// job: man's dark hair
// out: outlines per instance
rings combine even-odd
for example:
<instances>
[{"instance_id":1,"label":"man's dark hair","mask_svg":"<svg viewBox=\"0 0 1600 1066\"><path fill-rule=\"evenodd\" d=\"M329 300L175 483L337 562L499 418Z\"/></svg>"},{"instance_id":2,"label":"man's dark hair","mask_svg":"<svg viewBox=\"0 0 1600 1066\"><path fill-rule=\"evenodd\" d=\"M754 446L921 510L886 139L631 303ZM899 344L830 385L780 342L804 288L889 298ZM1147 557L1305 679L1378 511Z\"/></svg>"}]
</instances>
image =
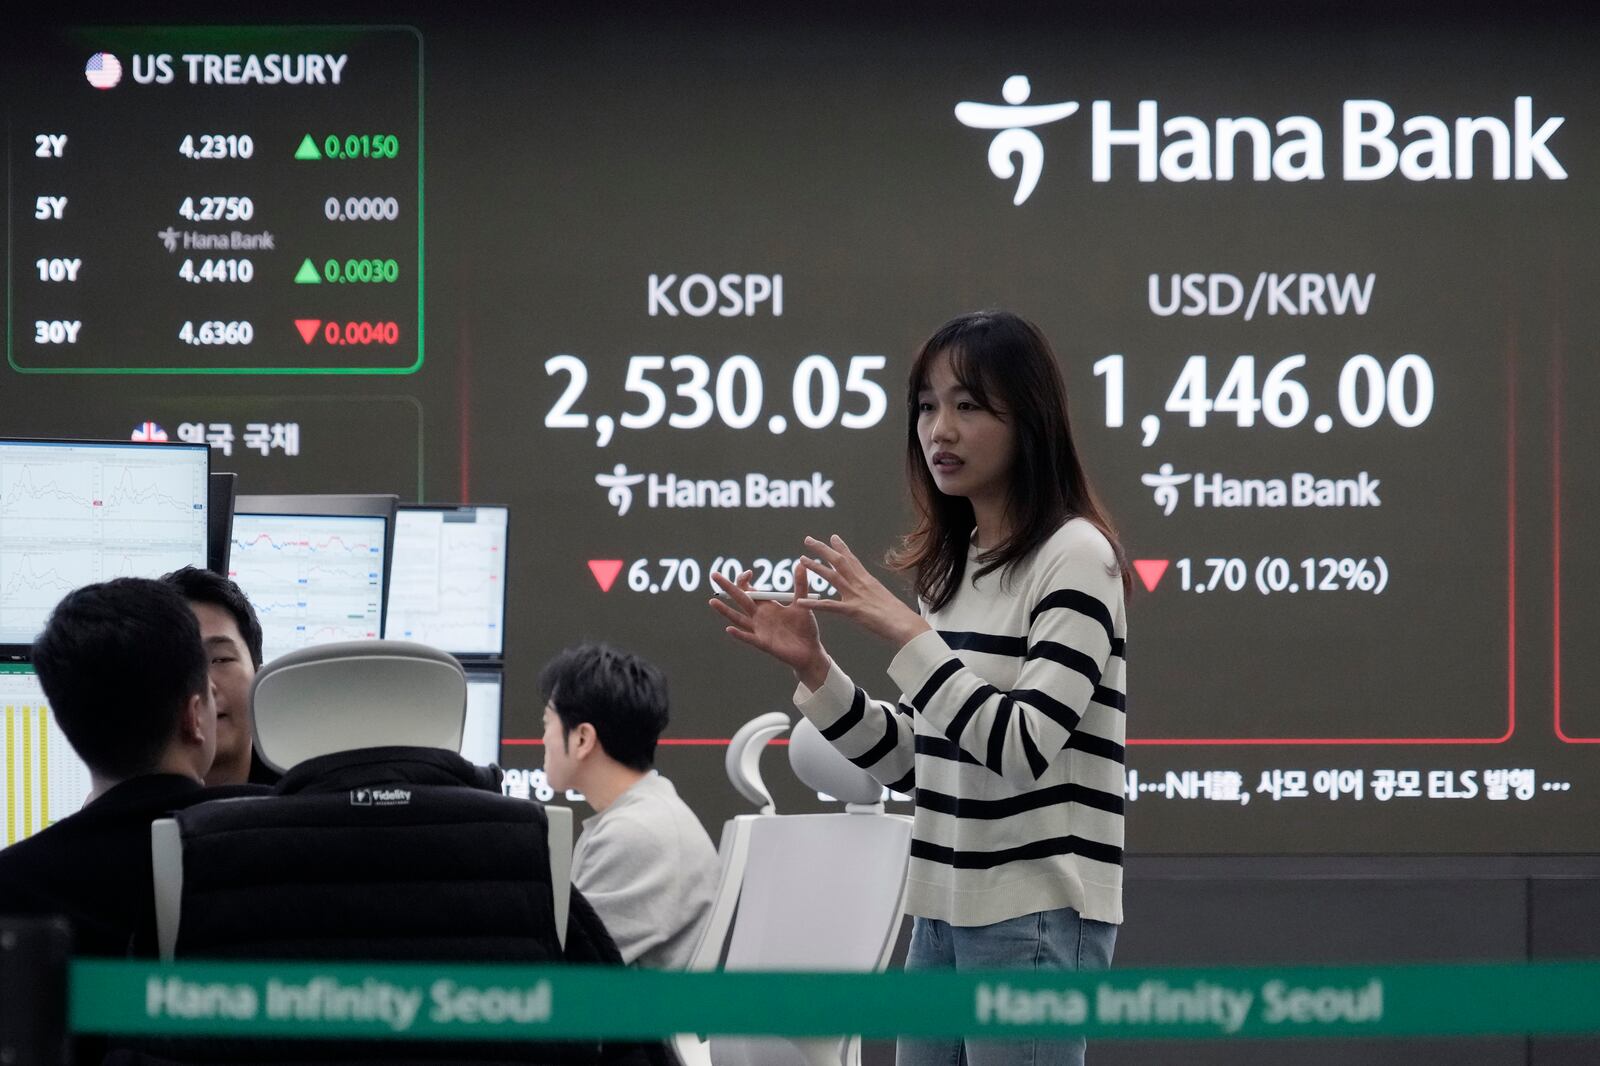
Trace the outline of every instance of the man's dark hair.
<instances>
[{"instance_id":1,"label":"man's dark hair","mask_svg":"<svg viewBox=\"0 0 1600 1066\"><path fill-rule=\"evenodd\" d=\"M248 598L236 583L226 577L209 570L187 566L163 576L161 580L174 587L187 601L210 604L227 611L232 615L245 642L254 667L260 669L263 659L263 632L258 618Z\"/></svg>"},{"instance_id":2,"label":"man's dark hair","mask_svg":"<svg viewBox=\"0 0 1600 1066\"><path fill-rule=\"evenodd\" d=\"M584 644L564 650L545 666L540 677L541 694L553 707L566 734L585 721L593 725L602 749L614 760L632 769L643 771L651 769L657 740L669 721L666 679L659 669L643 659L607 644Z\"/></svg>"},{"instance_id":3,"label":"man's dark hair","mask_svg":"<svg viewBox=\"0 0 1600 1066\"><path fill-rule=\"evenodd\" d=\"M183 596L163 581L139 578L120 578L71 591L55 608L32 648L33 664L57 722L76 752L93 771L111 778L127 778L152 771L178 728L180 715L191 697L208 689L208 667L196 617Z\"/></svg>"}]
</instances>

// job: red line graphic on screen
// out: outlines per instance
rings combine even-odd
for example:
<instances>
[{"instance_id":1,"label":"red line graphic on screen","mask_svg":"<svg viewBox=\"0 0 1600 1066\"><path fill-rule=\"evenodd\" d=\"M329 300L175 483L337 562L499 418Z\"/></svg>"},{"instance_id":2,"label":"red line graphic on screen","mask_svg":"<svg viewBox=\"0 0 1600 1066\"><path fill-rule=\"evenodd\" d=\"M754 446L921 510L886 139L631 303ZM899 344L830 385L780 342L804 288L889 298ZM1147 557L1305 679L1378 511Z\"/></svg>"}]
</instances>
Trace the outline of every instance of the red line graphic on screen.
<instances>
[{"instance_id":1,"label":"red line graphic on screen","mask_svg":"<svg viewBox=\"0 0 1600 1066\"><path fill-rule=\"evenodd\" d=\"M695 747L727 747L730 743L732 738L660 738L657 742L658 746ZM543 738L502 738L501 744L511 746L543 746ZM786 738L777 738L768 742L768 746L787 746L790 741Z\"/></svg>"},{"instance_id":2,"label":"red line graphic on screen","mask_svg":"<svg viewBox=\"0 0 1600 1066\"><path fill-rule=\"evenodd\" d=\"M1550 382L1550 397L1552 428L1552 591L1553 611L1552 634L1552 695L1554 730L1558 739L1569 744L1600 744L1600 737L1588 737L1569 734L1564 727L1562 719L1562 505L1564 404L1561 384L1564 371L1564 340L1558 326L1552 341L1553 354Z\"/></svg>"}]
</instances>

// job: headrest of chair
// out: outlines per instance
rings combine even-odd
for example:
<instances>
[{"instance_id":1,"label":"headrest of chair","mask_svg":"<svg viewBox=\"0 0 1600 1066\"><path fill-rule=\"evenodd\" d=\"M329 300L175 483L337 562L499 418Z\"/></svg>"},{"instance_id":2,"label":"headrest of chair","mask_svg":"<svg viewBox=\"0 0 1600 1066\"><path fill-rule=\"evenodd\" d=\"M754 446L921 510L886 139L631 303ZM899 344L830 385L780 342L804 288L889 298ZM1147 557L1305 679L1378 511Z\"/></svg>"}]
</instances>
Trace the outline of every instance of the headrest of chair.
<instances>
[{"instance_id":1,"label":"headrest of chair","mask_svg":"<svg viewBox=\"0 0 1600 1066\"><path fill-rule=\"evenodd\" d=\"M791 767L798 778L808 787L851 805L870 805L879 803L882 796L882 786L865 771L852 763L826 740L809 720L802 718L795 726L790 738L789 757Z\"/></svg>"},{"instance_id":2,"label":"headrest of chair","mask_svg":"<svg viewBox=\"0 0 1600 1066\"><path fill-rule=\"evenodd\" d=\"M769 741L787 730L790 723L788 715L777 710L759 716L741 726L731 739L725 757L725 769L736 790L765 814L775 813L775 806L761 776L759 764L760 756Z\"/></svg>"},{"instance_id":3,"label":"headrest of chair","mask_svg":"<svg viewBox=\"0 0 1600 1066\"><path fill-rule=\"evenodd\" d=\"M467 685L462 667L449 654L425 645L401 641L369 640L325 644L295 650L272 660L257 673L251 690L257 750L266 765L281 773L312 757L361 748L396 745L430 747L459 751L465 718Z\"/></svg>"}]
</instances>

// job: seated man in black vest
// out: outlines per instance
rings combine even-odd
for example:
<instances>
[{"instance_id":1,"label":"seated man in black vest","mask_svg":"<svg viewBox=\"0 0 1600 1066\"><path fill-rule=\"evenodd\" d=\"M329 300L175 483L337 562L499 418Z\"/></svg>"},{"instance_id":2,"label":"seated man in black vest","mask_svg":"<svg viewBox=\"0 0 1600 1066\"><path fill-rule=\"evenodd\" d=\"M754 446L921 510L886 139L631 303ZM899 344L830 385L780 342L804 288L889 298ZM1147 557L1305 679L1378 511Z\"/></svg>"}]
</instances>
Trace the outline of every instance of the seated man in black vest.
<instances>
[{"instance_id":1,"label":"seated man in black vest","mask_svg":"<svg viewBox=\"0 0 1600 1066\"><path fill-rule=\"evenodd\" d=\"M0 915L62 915L73 925L75 955L124 956L135 934L152 944L154 920L150 824L164 814L209 798L266 791L251 785L212 790L203 786L216 746L216 713L198 622L181 593L156 580L124 578L75 590L59 603L33 647L33 663L58 725L90 771L92 788L86 807L37 834L0 851Z\"/></svg>"},{"instance_id":2,"label":"seated man in black vest","mask_svg":"<svg viewBox=\"0 0 1600 1066\"><path fill-rule=\"evenodd\" d=\"M181 916L173 945L177 959L246 958L605 964L621 967L623 960L607 930L583 896L552 879L548 819L540 805L501 795L499 769L473 765L454 751L434 746L449 714L464 715L465 683L456 664L440 653L384 641L294 652L267 668L253 694L260 754L285 770L269 801L199 805L174 814L182 840ZM665 1061L664 1046L569 1040L556 1043L502 1042L432 1043L403 1055L407 1062L656 1063ZM183 1061L277 1060L325 1063L396 1059L393 1043L352 1041L283 1045L224 1038L149 1046L146 1050ZM390 677L413 677L432 655L428 674L455 674L461 703L410 701ZM557 924L556 889L568 903L564 942ZM353 737L387 745L348 749Z\"/></svg>"}]
</instances>

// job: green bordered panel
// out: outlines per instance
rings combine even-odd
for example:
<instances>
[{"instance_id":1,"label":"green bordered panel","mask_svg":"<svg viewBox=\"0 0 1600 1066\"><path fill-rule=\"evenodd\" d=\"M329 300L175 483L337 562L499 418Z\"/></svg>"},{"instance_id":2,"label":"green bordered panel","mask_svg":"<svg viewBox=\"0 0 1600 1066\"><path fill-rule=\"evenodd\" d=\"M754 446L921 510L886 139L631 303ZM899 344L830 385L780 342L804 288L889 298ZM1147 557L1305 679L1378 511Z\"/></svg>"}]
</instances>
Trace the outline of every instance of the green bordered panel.
<instances>
[{"instance_id":1,"label":"green bordered panel","mask_svg":"<svg viewBox=\"0 0 1600 1066\"><path fill-rule=\"evenodd\" d=\"M819 1037L835 1035L946 1037L1224 1040L1499 1036L1592 1033L1600 1029L1600 962L1565 963L1133 970L1099 974L1039 971L991 972L840 973L658 972L618 967L196 962L168 964L92 959L72 963L69 1022L74 1032L182 1036L414 1039L647 1039L685 1033Z\"/></svg>"},{"instance_id":2,"label":"green bordered panel","mask_svg":"<svg viewBox=\"0 0 1600 1066\"><path fill-rule=\"evenodd\" d=\"M28 374L410 374L424 359L424 167L422 37L410 27L213 27L78 28L43 35L26 62L9 71L7 356L13 369Z\"/></svg>"}]
</instances>

